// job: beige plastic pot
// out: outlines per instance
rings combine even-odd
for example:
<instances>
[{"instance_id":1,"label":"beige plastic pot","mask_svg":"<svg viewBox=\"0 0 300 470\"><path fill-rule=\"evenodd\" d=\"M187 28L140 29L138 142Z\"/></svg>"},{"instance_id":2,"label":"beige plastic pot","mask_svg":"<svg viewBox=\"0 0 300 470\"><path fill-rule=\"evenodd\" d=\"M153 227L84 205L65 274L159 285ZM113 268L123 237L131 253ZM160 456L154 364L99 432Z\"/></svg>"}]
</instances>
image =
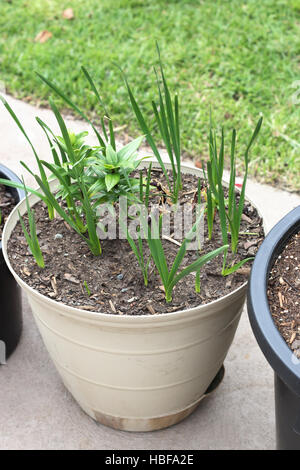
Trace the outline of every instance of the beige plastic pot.
<instances>
[{"instance_id":1,"label":"beige plastic pot","mask_svg":"<svg viewBox=\"0 0 300 470\"><path fill-rule=\"evenodd\" d=\"M132 431L149 431L163 428L179 422L193 411L204 396L207 389L222 366L236 330L245 300L246 283L235 291L209 304L178 312L155 315L134 316L93 313L64 305L43 295L29 287L13 270L7 255L7 243L18 220L18 210L22 215L27 211L24 199L12 212L6 224L3 235L3 250L6 263L20 286L27 294L34 317L46 347L66 387L86 413L99 422L117 429ZM36 196L29 195L30 204L34 205L38 200ZM183 171L199 174L199 170L184 168Z\"/></svg>"}]
</instances>

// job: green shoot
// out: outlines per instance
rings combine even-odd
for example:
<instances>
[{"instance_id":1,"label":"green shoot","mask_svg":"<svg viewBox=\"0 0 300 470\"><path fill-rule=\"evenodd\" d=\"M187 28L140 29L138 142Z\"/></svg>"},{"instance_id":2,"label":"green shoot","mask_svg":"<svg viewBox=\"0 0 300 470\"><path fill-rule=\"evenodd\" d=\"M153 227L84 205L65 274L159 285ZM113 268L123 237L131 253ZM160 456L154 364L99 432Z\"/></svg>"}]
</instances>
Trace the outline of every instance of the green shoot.
<instances>
[{"instance_id":1,"label":"green shoot","mask_svg":"<svg viewBox=\"0 0 300 470\"><path fill-rule=\"evenodd\" d=\"M146 185L144 179L142 176L142 172L140 172L139 186L140 202L144 204L147 209L149 205L150 186L151 180L151 176L152 164L151 162L147 170Z\"/></svg>"},{"instance_id":2,"label":"green shoot","mask_svg":"<svg viewBox=\"0 0 300 470\"><path fill-rule=\"evenodd\" d=\"M170 270L169 270L167 261L160 235L160 228L162 217L161 215L158 224L153 217L151 227L148 225L148 235L146 239L150 250L151 255L158 272L164 288L166 302L172 302L172 293L175 286L182 278L193 272L199 272L202 266L226 250L229 246L223 246L215 250L200 257L195 261L186 267L179 271L186 253L188 243L192 241L195 236L198 225L203 216L204 208L200 215L181 245L178 251Z\"/></svg>"},{"instance_id":3,"label":"green shoot","mask_svg":"<svg viewBox=\"0 0 300 470\"><path fill-rule=\"evenodd\" d=\"M126 212L125 208L120 207L120 219L119 219L122 229L126 235L127 240L137 260L143 276L145 286L148 286L148 281L149 279L148 272L151 259L151 254L147 260L144 254L143 242L142 239L147 229L147 223L145 218L140 210L139 216L141 217L141 224L139 228L138 235L137 244L131 236L127 227L124 221L124 216L126 220Z\"/></svg>"},{"instance_id":4,"label":"green shoot","mask_svg":"<svg viewBox=\"0 0 300 470\"><path fill-rule=\"evenodd\" d=\"M133 252L135 255L141 270L143 276L144 282L144 284L147 288L149 279L148 272L151 259L151 256L148 257L148 259L145 259L143 252L143 244L141 236L138 237L137 245L130 235L128 229L127 231L127 239Z\"/></svg>"},{"instance_id":5,"label":"green shoot","mask_svg":"<svg viewBox=\"0 0 300 470\"><path fill-rule=\"evenodd\" d=\"M89 124L90 124L97 137L99 144L101 147L105 147L105 141L97 130L94 125L86 115L79 109L77 105L72 102L60 89L46 78L41 75L42 74L37 73L38 77L45 83L59 96L74 110Z\"/></svg>"},{"instance_id":6,"label":"green shoot","mask_svg":"<svg viewBox=\"0 0 300 470\"><path fill-rule=\"evenodd\" d=\"M225 264L223 265L222 274L223 276L227 276L234 273L235 272L239 269L246 263L254 259L254 257L248 257L235 264L232 266L226 266Z\"/></svg>"},{"instance_id":7,"label":"green shoot","mask_svg":"<svg viewBox=\"0 0 300 470\"><path fill-rule=\"evenodd\" d=\"M236 254L239 238L241 219L244 207L246 185L248 174L249 156L249 152L251 147L255 141L260 130L262 123L262 118L260 118L257 124L252 136L246 149L244 158L245 170L240 197L238 205L236 204L235 193L234 191L235 187L235 132L233 132L231 150L231 158L230 179L229 188L228 209L227 216L229 224L231 235L231 240L232 252Z\"/></svg>"},{"instance_id":8,"label":"green shoot","mask_svg":"<svg viewBox=\"0 0 300 470\"><path fill-rule=\"evenodd\" d=\"M149 204L152 194L151 178L152 164L148 167L146 178L141 171L135 176L143 159L138 157L138 150L144 138L146 138L160 166L166 181L167 202L171 198L173 205L177 204L182 186L179 102L177 94L172 98L167 81L158 45L157 46L159 68L155 72L157 88L157 100L151 103L154 124L166 149L170 161L171 175L167 170L154 135L136 100L126 77L122 71L130 102L143 135L118 150L113 123L93 80L86 69L82 67L83 74L102 111L99 131L84 113L55 85L39 74L40 79L68 105L90 124L98 139L98 145L93 147L85 143L87 132L76 134L68 130L65 122L53 99L48 99L61 133L58 137L40 118L36 118L48 142L52 157L51 161L41 160L21 123L7 102L1 97L5 107L32 148L38 168L37 174L22 161L23 166L35 180L39 189L31 189L24 184L5 181L8 186L25 189L29 231L19 212L19 218L26 240L38 266L44 268L44 261L37 236L34 212L29 203L28 192L35 194L47 205L50 220L58 215L82 238L94 256L100 256L103 250L97 233L102 221L98 210L101 204L106 203L113 209L124 195L128 201L142 203L140 227L136 241L125 227L126 238L137 260L142 273L145 286L149 285L149 267L152 259L164 288L166 302L171 302L173 290L178 282L191 273L195 273L195 292L199 294L201 286L201 267L217 256L223 254L222 275L232 274L251 258L232 264L238 248L248 172L250 150L260 130L262 117L258 122L246 149L244 159L245 173L239 197L236 192L236 130L232 131L230 154L230 175L228 196L224 194L223 179L225 152L225 136L222 128L219 150L211 119L209 138L209 160L204 171L205 188L198 180L197 196L199 205L203 196L207 204L200 214L196 213L196 222L180 246L172 264L167 259L162 240L162 214L157 221L152 217L148 224ZM223 246L202 256L198 226L205 213L207 218L208 236L212 240L216 213L218 213ZM184 268L183 263L189 243L196 237L198 250L197 259ZM83 285L88 295L92 295L85 280ZM232 257L230 262L226 259L230 248ZM57 182L52 190L52 179ZM0 223L3 216L0 210Z\"/></svg>"},{"instance_id":9,"label":"green shoot","mask_svg":"<svg viewBox=\"0 0 300 470\"><path fill-rule=\"evenodd\" d=\"M139 198L142 203L144 199L144 195L143 184L144 184L143 179L143 175L141 170L140 169L139 176Z\"/></svg>"},{"instance_id":10,"label":"green shoot","mask_svg":"<svg viewBox=\"0 0 300 470\"><path fill-rule=\"evenodd\" d=\"M84 281L83 285L89 297L91 296L91 292L86 281Z\"/></svg>"},{"instance_id":11,"label":"green shoot","mask_svg":"<svg viewBox=\"0 0 300 470\"><path fill-rule=\"evenodd\" d=\"M30 145L33 152L39 169L40 175L41 180L42 180L44 185L49 189L49 185L48 180L43 167L41 163L37 153L30 139L27 134L16 115L6 100L0 95L0 98L4 105L15 122ZM54 211L52 206L50 202L45 198L43 198L47 206L50 220L54 218ZM29 171L32 176L34 176L32 171L22 162L20 163Z\"/></svg>"},{"instance_id":12,"label":"green shoot","mask_svg":"<svg viewBox=\"0 0 300 470\"><path fill-rule=\"evenodd\" d=\"M259 132L262 122L262 118L260 118L257 124L246 149L244 160L245 164L245 172L241 190L238 205L236 201L236 161L235 156L236 130L232 131L230 166L230 176L228 192L228 199L225 198L222 181L224 164L224 133L222 129L220 150L218 155L217 149L216 134L210 129L209 148L210 159L207 163L207 205L208 207L207 214L209 237L211 237L214 217L214 208L217 208L220 220L220 226L224 245L228 245L228 232L230 233L231 239L231 252L236 255L239 240L241 220L244 207L246 183L247 182L249 159L249 152ZM233 273L251 258L247 258L234 266L226 267L226 260L228 251L226 249L224 256L222 274L227 275Z\"/></svg>"},{"instance_id":13,"label":"green shoot","mask_svg":"<svg viewBox=\"0 0 300 470\"><path fill-rule=\"evenodd\" d=\"M21 215L18 210L19 219L21 226L27 242L30 250L37 264L40 268L44 268L45 266L44 260L37 236L35 218L34 210L30 206L28 199L28 194L24 185L26 197L26 203L28 219L29 227L29 233L27 230L25 224Z\"/></svg>"},{"instance_id":14,"label":"green shoot","mask_svg":"<svg viewBox=\"0 0 300 470\"><path fill-rule=\"evenodd\" d=\"M196 293L200 293L200 270L196 272L195 287L195 291Z\"/></svg>"},{"instance_id":15,"label":"green shoot","mask_svg":"<svg viewBox=\"0 0 300 470\"><path fill-rule=\"evenodd\" d=\"M178 197L181 186L181 150L180 139L179 108L178 97L176 94L173 103L172 101L162 63L159 49L157 44L160 73L162 82L162 86L156 71L158 96L159 106L152 100L152 106L154 117L162 139L167 150L172 169L173 181L172 185L158 148L156 144L152 133L134 96L124 72L121 70L124 78L132 108L142 131L145 135L148 143L158 161L166 179L171 196L174 203L178 202Z\"/></svg>"},{"instance_id":16,"label":"green shoot","mask_svg":"<svg viewBox=\"0 0 300 470\"><path fill-rule=\"evenodd\" d=\"M38 191L34 189L24 185L23 183L20 183L12 181L6 179L0 178L0 184L4 184L7 186L9 186L15 188L23 189L23 190L27 189L27 191L37 196L46 203L46 199L44 195Z\"/></svg>"},{"instance_id":17,"label":"green shoot","mask_svg":"<svg viewBox=\"0 0 300 470\"><path fill-rule=\"evenodd\" d=\"M206 213L207 219L208 233L208 237L210 241L212 238L213 228L215 213L215 202L212 196L212 192L208 182L208 180L204 165L204 162L202 162L202 165L204 180L206 184L205 194L206 198ZM199 185L201 182L200 178L199 180L198 185L198 201L200 201L199 196Z\"/></svg>"},{"instance_id":18,"label":"green shoot","mask_svg":"<svg viewBox=\"0 0 300 470\"><path fill-rule=\"evenodd\" d=\"M116 149L115 136L111 118L110 117L97 89L91 77L85 67L82 66L82 70L90 85L93 92L97 98L98 101L100 105L104 110L106 118L108 119L109 127L109 132L110 136L109 140L110 144L115 151ZM103 118L101 118L101 123L103 134L107 142L108 142L108 138Z\"/></svg>"}]
</instances>

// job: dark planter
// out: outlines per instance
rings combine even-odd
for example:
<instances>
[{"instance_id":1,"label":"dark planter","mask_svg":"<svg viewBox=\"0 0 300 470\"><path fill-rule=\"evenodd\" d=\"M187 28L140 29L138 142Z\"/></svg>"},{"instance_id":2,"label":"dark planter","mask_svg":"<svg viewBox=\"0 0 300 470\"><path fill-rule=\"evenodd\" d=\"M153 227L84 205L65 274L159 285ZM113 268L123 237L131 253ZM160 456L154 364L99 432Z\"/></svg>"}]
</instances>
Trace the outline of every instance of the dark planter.
<instances>
[{"instance_id":1,"label":"dark planter","mask_svg":"<svg viewBox=\"0 0 300 470\"><path fill-rule=\"evenodd\" d=\"M4 363L6 359L10 356L15 349L20 339L22 328L22 317L21 294L20 290L12 275L6 266L2 252L2 248L1 239L0 240L0 294L1 304L0 311L0 365ZM0 178L4 178L16 182L21 182L17 176L12 171L0 164ZM24 190L12 188L7 186L7 191L13 195L17 204L25 195Z\"/></svg>"},{"instance_id":2,"label":"dark planter","mask_svg":"<svg viewBox=\"0 0 300 470\"><path fill-rule=\"evenodd\" d=\"M276 440L278 450L300 450L300 361L294 356L279 332L273 321L269 308L267 297L267 285L269 274L274 262L291 237L300 230L300 206L286 215L270 232L266 237L257 253L252 267L248 290L248 312L250 321L254 334L261 349L274 371L275 381Z\"/></svg>"}]
</instances>

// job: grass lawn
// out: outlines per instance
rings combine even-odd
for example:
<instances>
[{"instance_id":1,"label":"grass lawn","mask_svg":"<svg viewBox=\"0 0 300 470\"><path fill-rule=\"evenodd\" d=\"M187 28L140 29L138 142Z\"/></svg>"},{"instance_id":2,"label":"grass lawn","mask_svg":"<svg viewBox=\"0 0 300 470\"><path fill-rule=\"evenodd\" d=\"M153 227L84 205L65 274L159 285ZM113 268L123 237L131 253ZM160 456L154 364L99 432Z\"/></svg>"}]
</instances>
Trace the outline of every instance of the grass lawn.
<instances>
[{"instance_id":1,"label":"grass lawn","mask_svg":"<svg viewBox=\"0 0 300 470\"><path fill-rule=\"evenodd\" d=\"M237 130L240 156L260 114L264 116L263 128L253 152L250 168L251 174L264 181L296 190L300 190L300 92L297 105L294 101L300 88L300 0L170 0L79 0L66 2L59 0L2 0L0 4L0 78L9 93L34 103L45 103L49 91L35 75L34 71L39 71L67 92L70 98L91 115L95 114L95 101L80 70L83 64L101 87L103 97L116 124L135 137L139 132L120 73L113 63L117 62L124 69L140 103L150 111L155 87L154 65L158 64L154 40L159 42L170 88L179 91L182 135L182 147L188 155L202 159L207 155L207 139L210 106L216 124L224 127L229 142L229 130L234 126ZM43 30L51 31L52 37L44 43L34 42L35 37ZM62 19L62 10L73 7L75 18L71 20Z\"/></svg>"}]
</instances>

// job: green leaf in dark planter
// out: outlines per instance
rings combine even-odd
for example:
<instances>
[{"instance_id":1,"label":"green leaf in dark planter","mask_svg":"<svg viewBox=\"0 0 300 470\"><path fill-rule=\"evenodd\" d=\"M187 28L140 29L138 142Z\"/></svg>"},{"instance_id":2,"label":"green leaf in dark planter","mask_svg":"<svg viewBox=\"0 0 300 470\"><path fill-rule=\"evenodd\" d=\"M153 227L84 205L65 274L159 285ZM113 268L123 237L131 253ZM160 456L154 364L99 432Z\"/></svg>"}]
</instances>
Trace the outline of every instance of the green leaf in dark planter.
<instances>
[{"instance_id":1,"label":"green leaf in dark planter","mask_svg":"<svg viewBox=\"0 0 300 470\"><path fill-rule=\"evenodd\" d=\"M108 191L109 191L115 186L119 183L120 179L120 174L116 174L118 173L114 174L107 174L105 177L105 182L107 190Z\"/></svg>"}]
</instances>

